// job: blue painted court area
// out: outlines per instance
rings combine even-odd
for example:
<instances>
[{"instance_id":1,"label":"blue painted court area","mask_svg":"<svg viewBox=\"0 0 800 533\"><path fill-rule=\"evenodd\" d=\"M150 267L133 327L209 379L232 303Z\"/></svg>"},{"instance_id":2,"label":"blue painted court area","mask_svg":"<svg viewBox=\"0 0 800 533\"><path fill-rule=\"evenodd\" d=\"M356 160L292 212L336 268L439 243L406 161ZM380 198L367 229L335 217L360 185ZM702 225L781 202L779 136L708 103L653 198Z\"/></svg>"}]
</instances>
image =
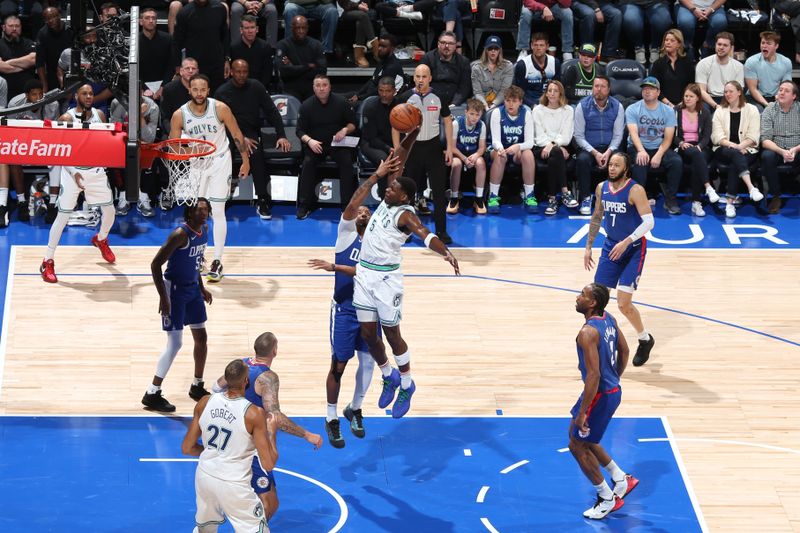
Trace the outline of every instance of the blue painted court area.
<instances>
[{"instance_id":1,"label":"blue painted court area","mask_svg":"<svg viewBox=\"0 0 800 533\"><path fill-rule=\"evenodd\" d=\"M627 496L625 506L602 522L586 521L580 514L594 502L594 490L565 448L568 422L567 418L411 418L398 421L387 418L366 418L367 438L360 440L348 434L345 449L336 450L326 444L316 452L304 441L281 433L279 438L280 470L276 475L281 507L269 526L276 532L374 531L455 532L494 531L504 532L565 531L701 531L701 525L661 418L623 418L613 420L603 442L618 464L642 480L638 488ZM195 509L193 479L196 465L180 454L180 445L188 418L137 417L0 417L0 497L4 512L0 514L0 531L191 531ZM296 418L298 422L314 430L322 429L323 418Z\"/></svg>"}]
</instances>

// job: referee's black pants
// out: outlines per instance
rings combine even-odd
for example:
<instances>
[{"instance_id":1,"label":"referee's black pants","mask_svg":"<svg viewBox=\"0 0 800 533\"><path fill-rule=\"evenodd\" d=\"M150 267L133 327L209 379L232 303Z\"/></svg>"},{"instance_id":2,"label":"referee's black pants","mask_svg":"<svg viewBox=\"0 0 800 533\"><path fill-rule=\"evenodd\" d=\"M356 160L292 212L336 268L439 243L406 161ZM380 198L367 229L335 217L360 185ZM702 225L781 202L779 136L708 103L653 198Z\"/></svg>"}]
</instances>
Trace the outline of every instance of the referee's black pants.
<instances>
[{"instance_id":1,"label":"referee's black pants","mask_svg":"<svg viewBox=\"0 0 800 533\"><path fill-rule=\"evenodd\" d=\"M439 137L428 140L415 142L409 154L405 168L405 175L413 179L417 186L418 194L420 198L426 188L426 176L432 190L434 206L434 218L436 233L446 232L446 215L447 201L445 197L446 189L446 175L443 149Z\"/></svg>"}]
</instances>

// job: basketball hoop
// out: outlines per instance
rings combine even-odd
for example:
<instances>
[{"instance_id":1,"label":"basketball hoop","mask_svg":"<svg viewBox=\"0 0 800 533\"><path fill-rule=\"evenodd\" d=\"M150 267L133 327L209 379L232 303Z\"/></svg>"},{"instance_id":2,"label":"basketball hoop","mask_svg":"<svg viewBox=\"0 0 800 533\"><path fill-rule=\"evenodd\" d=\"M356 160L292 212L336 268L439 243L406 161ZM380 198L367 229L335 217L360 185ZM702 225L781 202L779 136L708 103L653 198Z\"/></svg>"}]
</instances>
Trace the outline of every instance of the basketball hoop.
<instances>
[{"instance_id":1,"label":"basketball hoop","mask_svg":"<svg viewBox=\"0 0 800 533\"><path fill-rule=\"evenodd\" d=\"M215 144L206 140L183 138L173 138L158 143L142 145L140 149L141 164L142 168L151 168L153 162L156 158L160 158L169 172L169 183L167 188L164 192L168 199L172 199L179 205L192 205L196 202L202 175L210 165L211 159L210 155L217 149Z\"/></svg>"}]
</instances>

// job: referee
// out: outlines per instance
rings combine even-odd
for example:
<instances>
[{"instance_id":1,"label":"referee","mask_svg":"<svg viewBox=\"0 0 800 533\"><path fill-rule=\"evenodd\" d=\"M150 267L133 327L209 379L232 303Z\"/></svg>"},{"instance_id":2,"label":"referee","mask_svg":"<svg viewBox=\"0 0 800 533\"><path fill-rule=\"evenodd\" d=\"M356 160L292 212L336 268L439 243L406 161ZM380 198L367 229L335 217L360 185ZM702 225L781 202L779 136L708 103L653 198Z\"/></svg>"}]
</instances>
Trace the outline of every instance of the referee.
<instances>
[{"instance_id":1,"label":"referee","mask_svg":"<svg viewBox=\"0 0 800 533\"><path fill-rule=\"evenodd\" d=\"M432 77L430 69L427 65L418 65L414 73L414 88L400 95L399 101L410 103L422 111L422 122L418 136L410 151L403 174L415 180L418 191L424 191L426 187L426 176L433 193L435 231L438 238L445 244L452 244L452 239L446 231L446 178L445 163L450 163L454 146L452 119L448 105L443 105L439 97L433 93L430 87ZM447 146L443 154L440 138L440 119L443 119ZM400 144L400 133L393 128L391 137L396 151Z\"/></svg>"}]
</instances>

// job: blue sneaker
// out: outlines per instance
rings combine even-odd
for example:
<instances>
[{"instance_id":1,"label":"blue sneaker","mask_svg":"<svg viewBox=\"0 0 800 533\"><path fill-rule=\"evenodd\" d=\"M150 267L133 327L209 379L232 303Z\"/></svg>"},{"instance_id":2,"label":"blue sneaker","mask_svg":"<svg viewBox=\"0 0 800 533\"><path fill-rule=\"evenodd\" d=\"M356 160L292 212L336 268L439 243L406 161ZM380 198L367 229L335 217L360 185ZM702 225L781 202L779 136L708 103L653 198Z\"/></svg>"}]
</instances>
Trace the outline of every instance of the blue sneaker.
<instances>
[{"instance_id":1,"label":"blue sneaker","mask_svg":"<svg viewBox=\"0 0 800 533\"><path fill-rule=\"evenodd\" d=\"M410 410L411 398L416 389L415 383L413 381L408 389L400 388L396 401L392 408L392 418L401 418Z\"/></svg>"},{"instance_id":2,"label":"blue sneaker","mask_svg":"<svg viewBox=\"0 0 800 533\"><path fill-rule=\"evenodd\" d=\"M488 201L488 212L491 214L496 214L500 213L500 198L495 194L490 194Z\"/></svg>"},{"instance_id":3,"label":"blue sneaker","mask_svg":"<svg viewBox=\"0 0 800 533\"><path fill-rule=\"evenodd\" d=\"M396 389L400 386L401 380L399 371L393 367L390 377L384 377L382 383L383 389L379 398L378 406L382 409L387 407L394 399Z\"/></svg>"},{"instance_id":4,"label":"blue sneaker","mask_svg":"<svg viewBox=\"0 0 800 533\"><path fill-rule=\"evenodd\" d=\"M532 194L527 195L524 201L525 207L528 213L538 213L538 203L533 193Z\"/></svg>"},{"instance_id":5,"label":"blue sneaker","mask_svg":"<svg viewBox=\"0 0 800 533\"><path fill-rule=\"evenodd\" d=\"M588 196L582 200L580 205L579 212L582 215L591 215L592 207L592 197Z\"/></svg>"}]
</instances>

